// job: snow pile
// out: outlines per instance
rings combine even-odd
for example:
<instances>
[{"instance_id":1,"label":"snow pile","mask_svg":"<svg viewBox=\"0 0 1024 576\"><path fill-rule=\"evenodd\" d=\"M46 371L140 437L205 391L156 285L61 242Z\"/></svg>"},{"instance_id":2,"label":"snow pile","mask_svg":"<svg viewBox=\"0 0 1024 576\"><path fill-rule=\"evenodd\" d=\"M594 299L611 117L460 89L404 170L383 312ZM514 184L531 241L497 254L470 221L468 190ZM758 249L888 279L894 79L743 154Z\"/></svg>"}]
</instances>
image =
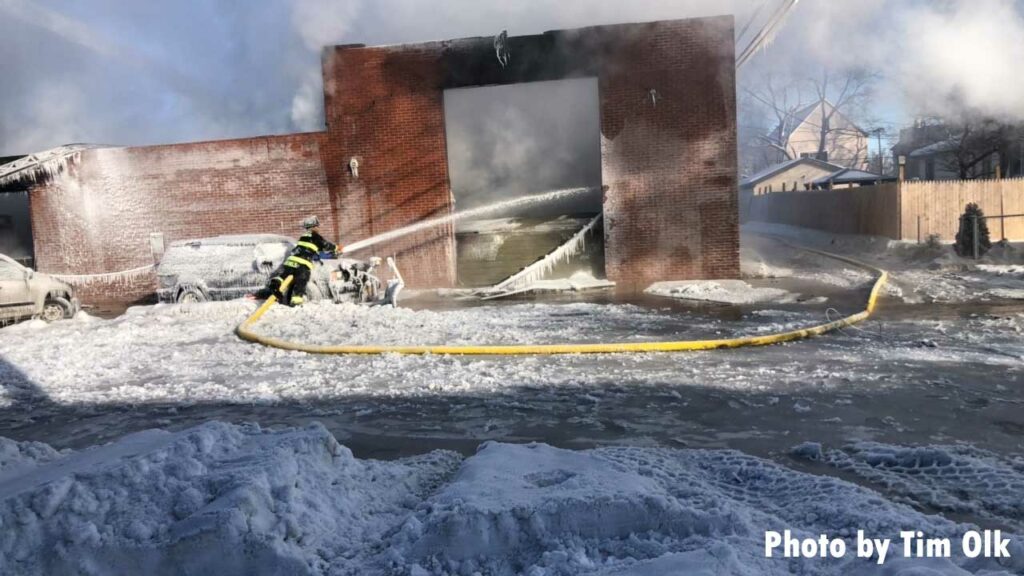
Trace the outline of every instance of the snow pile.
<instances>
[{"instance_id":1,"label":"snow pile","mask_svg":"<svg viewBox=\"0 0 1024 576\"><path fill-rule=\"evenodd\" d=\"M671 281L654 283L644 291L649 294L687 300L736 305L763 303L793 303L799 301L800 296L783 289L763 287L754 287L742 280L718 280L714 281L700 280L691 281Z\"/></svg>"},{"instance_id":2,"label":"snow pile","mask_svg":"<svg viewBox=\"0 0 1024 576\"><path fill-rule=\"evenodd\" d=\"M824 462L838 469L854 474L900 501L945 512L966 513L997 521L1024 532L1024 458L1002 456L970 446L903 447L871 442L858 442L836 449L822 451L819 446L816 456L805 444L791 451L795 456Z\"/></svg>"},{"instance_id":3,"label":"snow pile","mask_svg":"<svg viewBox=\"0 0 1024 576\"><path fill-rule=\"evenodd\" d=\"M10 474L15 470L20 471L54 459L60 456L60 453L46 444L37 442L16 442L0 436L0 475Z\"/></svg>"},{"instance_id":4,"label":"snow pile","mask_svg":"<svg viewBox=\"0 0 1024 576\"><path fill-rule=\"evenodd\" d=\"M360 573L358 555L371 551L386 530L410 514L426 493L451 473L458 460L455 454L440 452L391 464L358 460L319 425L276 433L264 432L257 427L212 423L174 434L157 430L135 433L113 444L74 453L39 465L21 474L0 474L0 523L0 573L9 574L273 574Z\"/></svg>"},{"instance_id":5,"label":"snow pile","mask_svg":"<svg viewBox=\"0 0 1024 576\"><path fill-rule=\"evenodd\" d=\"M844 481L805 474L732 451L608 448L577 452L547 446L486 443L467 460L445 451L389 462L357 459L319 425L270 433L256 427L211 423L178 433L153 430L130 435L115 443L56 457L43 450L34 466L0 471L0 572L30 576L46 574L355 574L625 575L630 574L875 574L873 562L854 558L789 560L764 558L764 531L789 529L802 538L823 533L850 540L860 528L886 538L913 527L933 536L957 537L971 527L924 514ZM1024 547L1013 537L1012 560L945 560L905 561L889 558L894 575L901 569L930 569L929 574L1004 574L1024 568Z\"/></svg>"}]
</instances>

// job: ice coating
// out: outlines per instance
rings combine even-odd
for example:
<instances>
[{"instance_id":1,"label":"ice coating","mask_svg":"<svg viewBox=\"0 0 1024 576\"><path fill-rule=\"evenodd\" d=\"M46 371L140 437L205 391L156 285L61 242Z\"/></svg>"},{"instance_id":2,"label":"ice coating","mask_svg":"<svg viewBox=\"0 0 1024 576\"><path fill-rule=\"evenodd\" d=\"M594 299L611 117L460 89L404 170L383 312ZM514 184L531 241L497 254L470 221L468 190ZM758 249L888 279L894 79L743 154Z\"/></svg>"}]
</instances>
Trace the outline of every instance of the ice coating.
<instances>
[{"instance_id":1,"label":"ice coating","mask_svg":"<svg viewBox=\"0 0 1024 576\"><path fill-rule=\"evenodd\" d=\"M526 287L543 279L560 263L570 259L584 251L586 247L586 238L602 220L602 215L598 215L592 219L566 242L539 260L494 286L492 290L499 291L514 290Z\"/></svg>"}]
</instances>

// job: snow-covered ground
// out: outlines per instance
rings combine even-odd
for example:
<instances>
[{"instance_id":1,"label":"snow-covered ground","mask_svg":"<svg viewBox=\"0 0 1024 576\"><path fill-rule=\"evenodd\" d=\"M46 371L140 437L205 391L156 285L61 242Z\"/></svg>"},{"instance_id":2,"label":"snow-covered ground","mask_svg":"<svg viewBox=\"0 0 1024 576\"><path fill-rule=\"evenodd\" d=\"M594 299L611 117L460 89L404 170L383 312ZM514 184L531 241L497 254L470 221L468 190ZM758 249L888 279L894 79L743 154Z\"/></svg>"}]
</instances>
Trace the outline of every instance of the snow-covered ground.
<instances>
[{"instance_id":1,"label":"snow-covered ground","mask_svg":"<svg viewBox=\"0 0 1024 576\"><path fill-rule=\"evenodd\" d=\"M887 269L892 275L888 295L909 304L980 302L1024 299L1024 249L1019 244L997 245L979 261L958 257L949 244L933 245L874 237L841 235L777 224L751 223L743 226L750 240L744 245L743 274L755 278L794 277L851 287L870 280L870 276L865 272L851 268L836 272L827 263L807 265L821 260L813 255L795 253L780 266L777 257L778 251L767 249L771 255L765 256L766 241L757 239L755 234L764 234L792 240L801 245L857 257Z\"/></svg>"},{"instance_id":2,"label":"snow-covered ground","mask_svg":"<svg viewBox=\"0 0 1024 576\"><path fill-rule=\"evenodd\" d=\"M669 281L657 282L646 289L645 293L679 299L723 304L742 305L770 303L785 304L809 300L782 288L762 287L755 287L741 280L692 280L690 281ZM824 297L818 297L810 300L817 303L825 301Z\"/></svg>"},{"instance_id":3,"label":"snow-covered ground","mask_svg":"<svg viewBox=\"0 0 1024 576\"><path fill-rule=\"evenodd\" d=\"M39 445L0 443L0 572L28 576L54 574L422 574L564 575L793 574L1012 574L1024 569L1024 542L1009 532L1011 559L968 560L961 552L948 559L903 559L897 546L881 570L873 559L778 559L764 556L765 530L790 530L799 537L823 534L852 541L858 529L895 540L907 528L956 541L975 526L964 525L885 500L876 492L836 479L798 472L735 451L623 448L570 451L539 444L485 443L467 459L443 450L389 462L358 459L321 426L275 431L216 422L175 433L155 430L136 433L110 445L60 454ZM1005 483L1024 483L1024 472L999 470ZM935 453L931 460L950 467L954 458Z\"/></svg>"},{"instance_id":4,"label":"snow-covered ground","mask_svg":"<svg viewBox=\"0 0 1024 576\"><path fill-rule=\"evenodd\" d=\"M175 573L173 562L235 564L252 573L535 574L874 574L872 567L825 561L764 560L763 531L774 527L847 536L854 526L892 536L899 526L952 535L967 521L1024 533L1024 304L991 295L994 290L1024 290L1023 269L1010 255L953 273L942 256L915 257L921 247L776 229L767 231L884 266L895 281L872 321L821 338L779 346L698 353L501 358L312 356L242 343L232 331L255 307L250 301L137 307L112 320L81 316L51 325L33 321L0 329L0 434L18 441L0 441L0 573L110 573L113 561L135 573ZM430 309L389 309L315 303L299 309L275 307L255 328L266 335L323 344L490 344L668 340L766 333L814 324L861 308L872 278L868 273L765 237L744 236L743 269L751 292L770 288L801 295L807 300L718 307L653 296L623 302L600 292L570 301L479 303L451 300ZM888 573L932 569L941 574L1021 572L1020 566L954 560L887 564ZM487 444L491 440L516 444L537 441L560 447ZM155 427L107 447L84 449Z\"/></svg>"}]
</instances>

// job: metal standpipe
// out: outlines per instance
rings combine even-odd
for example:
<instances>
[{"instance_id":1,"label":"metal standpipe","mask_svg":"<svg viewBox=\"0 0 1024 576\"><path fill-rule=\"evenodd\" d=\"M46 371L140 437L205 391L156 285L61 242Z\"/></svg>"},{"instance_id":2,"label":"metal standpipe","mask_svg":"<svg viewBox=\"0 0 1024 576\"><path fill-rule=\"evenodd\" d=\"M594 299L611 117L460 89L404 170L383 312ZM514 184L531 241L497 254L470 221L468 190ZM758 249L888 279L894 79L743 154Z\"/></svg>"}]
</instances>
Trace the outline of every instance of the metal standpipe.
<instances>
[{"instance_id":1,"label":"metal standpipe","mask_svg":"<svg viewBox=\"0 0 1024 576\"><path fill-rule=\"evenodd\" d=\"M864 310L840 319L811 327L774 334L725 339L657 342L638 342L583 344L509 345L477 345L457 346L435 345L404 346L382 345L338 345L326 346L287 341L260 335L252 331L253 326L277 301L273 295L236 328L236 334L244 340L274 348L315 354L354 355L404 354L409 355L545 355L672 352L710 350L770 345L810 338L831 332L866 320L874 312L880 292L889 277L884 270L846 257L807 248L797 248L838 260L868 270L877 275ZM290 276L281 284L280 291L285 292L292 281Z\"/></svg>"}]
</instances>

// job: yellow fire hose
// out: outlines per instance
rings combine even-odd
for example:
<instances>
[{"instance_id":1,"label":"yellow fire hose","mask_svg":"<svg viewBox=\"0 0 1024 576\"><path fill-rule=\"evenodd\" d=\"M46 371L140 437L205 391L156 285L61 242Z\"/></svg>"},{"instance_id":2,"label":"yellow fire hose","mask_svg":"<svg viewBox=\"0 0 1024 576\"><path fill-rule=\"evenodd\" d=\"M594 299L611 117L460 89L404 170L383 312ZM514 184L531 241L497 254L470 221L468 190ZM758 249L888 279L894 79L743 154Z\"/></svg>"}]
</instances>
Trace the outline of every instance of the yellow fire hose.
<instances>
[{"instance_id":1,"label":"yellow fire hose","mask_svg":"<svg viewBox=\"0 0 1024 576\"><path fill-rule=\"evenodd\" d=\"M886 271L852 259L826 252L801 247L800 249L842 261L870 271L877 275L864 310L837 320L803 329L774 334L726 339L659 342L527 345L477 345L455 346L436 345L416 346L358 345L335 345L327 346L290 342L253 333L251 329L276 301L276 297L272 296L251 315L237 327L236 332L239 337L248 341L275 348L317 354L352 354L375 355L391 353L417 355L433 354L446 355L537 355L695 351L770 345L814 337L864 321L874 312L879 294L888 277ZM285 293L293 280L289 275L281 285L280 292Z\"/></svg>"}]
</instances>

